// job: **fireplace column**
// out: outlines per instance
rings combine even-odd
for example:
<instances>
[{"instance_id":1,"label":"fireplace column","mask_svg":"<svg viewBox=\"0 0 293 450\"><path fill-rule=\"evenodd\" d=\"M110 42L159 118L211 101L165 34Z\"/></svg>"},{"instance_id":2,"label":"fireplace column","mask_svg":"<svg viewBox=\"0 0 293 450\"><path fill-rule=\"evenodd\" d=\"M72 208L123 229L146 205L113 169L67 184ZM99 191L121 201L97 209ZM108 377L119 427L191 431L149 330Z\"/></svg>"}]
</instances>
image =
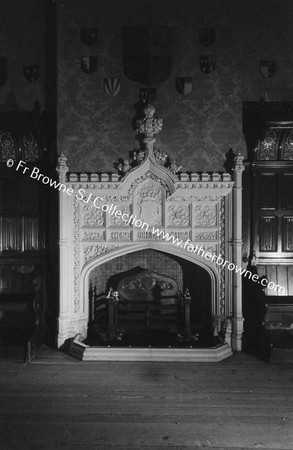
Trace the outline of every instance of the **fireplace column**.
<instances>
[{"instance_id":1,"label":"fireplace column","mask_svg":"<svg viewBox=\"0 0 293 450\"><path fill-rule=\"evenodd\" d=\"M233 201L233 239L232 243L233 247L233 262L239 269L242 265L242 186L242 173L244 169L243 161L244 157L239 152L234 159L234 164L233 168L234 172ZM232 347L234 351L242 351L243 318L242 311L242 278L240 273L236 273L234 269L233 276L233 288L232 292L233 298L233 308L232 331Z\"/></svg>"},{"instance_id":2,"label":"fireplace column","mask_svg":"<svg viewBox=\"0 0 293 450\"><path fill-rule=\"evenodd\" d=\"M59 306L58 329L58 334L57 345L59 348L69 336L73 336L74 332L70 328L71 313L69 300L70 298L70 267L69 263L70 259L70 245L68 233L68 229L70 229L70 225L68 225L69 215L69 206L68 204L69 196L60 188L59 193L59 271ZM66 173L68 172L67 159L63 153L58 158L58 163L56 169L59 176L59 182L66 185Z\"/></svg>"}]
</instances>

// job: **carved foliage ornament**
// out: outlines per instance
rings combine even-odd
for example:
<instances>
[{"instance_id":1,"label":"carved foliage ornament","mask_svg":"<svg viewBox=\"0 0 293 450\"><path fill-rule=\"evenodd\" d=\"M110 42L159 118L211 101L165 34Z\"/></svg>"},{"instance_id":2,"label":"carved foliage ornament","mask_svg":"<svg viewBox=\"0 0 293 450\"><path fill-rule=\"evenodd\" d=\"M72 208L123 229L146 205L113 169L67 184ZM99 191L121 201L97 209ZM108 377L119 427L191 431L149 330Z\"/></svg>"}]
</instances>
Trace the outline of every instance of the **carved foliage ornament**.
<instances>
[{"instance_id":1,"label":"carved foliage ornament","mask_svg":"<svg viewBox=\"0 0 293 450\"><path fill-rule=\"evenodd\" d=\"M84 256L84 261L86 262L93 258L94 258L114 249L118 247L120 245L116 244L107 244L105 245L88 245L84 246L83 250Z\"/></svg>"},{"instance_id":2,"label":"carved foliage ornament","mask_svg":"<svg viewBox=\"0 0 293 450\"><path fill-rule=\"evenodd\" d=\"M10 158L15 159L16 155L16 149L12 133L9 131L4 130L0 130L0 140L1 160L5 161Z\"/></svg>"},{"instance_id":3,"label":"carved foliage ornament","mask_svg":"<svg viewBox=\"0 0 293 450\"><path fill-rule=\"evenodd\" d=\"M129 218L130 216L130 208L128 205L118 204L117 205L116 211L121 211L122 213L122 215L117 217L115 215L110 215L110 224L113 226L120 226L129 226L127 222L128 221L126 221L122 219L123 214L126 214Z\"/></svg>"},{"instance_id":4,"label":"carved foliage ornament","mask_svg":"<svg viewBox=\"0 0 293 450\"><path fill-rule=\"evenodd\" d=\"M154 118L155 108L151 105L147 105L144 109L143 111L145 115L145 118L141 120L138 120L136 124L137 126L137 134L142 134L147 138L153 138L155 134L159 133L162 129L163 124L163 120L160 118Z\"/></svg>"},{"instance_id":5,"label":"carved foliage ornament","mask_svg":"<svg viewBox=\"0 0 293 450\"><path fill-rule=\"evenodd\" d=\"M216 213L216 207L217 206L213 205L201 204L203 205L199 205L195 206L194 211L194 224L197 226L212 226L216 225L217 220Z\"/></svg>"},{"instance_id":6,"label":"carved foliage ornament","mask_svg":"<svg viewBox=\"0 0 293 450\"><path fill-rule=\"evenodd\" d=\"M259 160L273 160L277 159L277 136L275 131L273 130L269 130L266 134L264 140L260 143L259 156Z\"/></svg>"},{"instance_id":7,"label":"carved foliage ornament","mask_svg":"<svg viewBox=\"0 0 293 450\"><path fill-rule=\"evenodd\" d=\"M32 132L30 132L23 135L23 144L25 160L28 161L37 161L39 157L38 146L37 142Z\"/></svg>"},{"instance_id":8,"label":"carved foliage ornament","mask_svg":"<svg viewBox=\"0 0 293 450\"><path fill-rule=\"evenodd\" d=\"M103 212L101 209L97 209L94 205L90 204L91 205L87 205L83 206L82 211L82 225L85 226L104 226L105 221Z\"/></svg>"},{"instance_id":9,"label":"carved foliage ornament","mask_svg":"<svg viewBox=\"0 0 293 450\"><path fill-rule=\"evenodd\" d=\"M168 206L168 220L169 224L179 226L188 226L190 222L189 217L189 206L187 205L175 204Z\"/></svg>"},{"instance_id":10,"label":"carved foliage ornament","mask_svg":"<svg viewBox=\"0 0 293 450\"><path fill-rule=\"evenodd\" d=\"M293 130L291 130L288 134L285 141L284 148L283 159L286 160L293 160Z\"/></svg>"}]
</instances>

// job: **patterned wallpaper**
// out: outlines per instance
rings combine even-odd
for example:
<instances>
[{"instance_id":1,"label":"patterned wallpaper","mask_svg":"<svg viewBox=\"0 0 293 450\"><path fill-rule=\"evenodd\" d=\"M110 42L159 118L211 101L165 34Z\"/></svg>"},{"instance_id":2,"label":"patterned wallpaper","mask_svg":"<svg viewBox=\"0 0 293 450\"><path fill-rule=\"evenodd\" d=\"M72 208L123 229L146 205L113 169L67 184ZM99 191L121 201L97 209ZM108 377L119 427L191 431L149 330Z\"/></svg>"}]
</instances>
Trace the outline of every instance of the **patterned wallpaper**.
<instances>
[{"instance_id":1,"label":"patterned wallpaper","mask_svg":"<svg viewBox=\"0 0 293 450\"><path fill-rule=\"evenodd\" d=\"M44 48L44 2L39 0L1 0L0 5L0 56L7 57L7 79L5 84L0 87L0 110L5 111L22 109L29 110L33 109L35 100L39 100L42 110L45 106L44 77L45 79ZM23 66L33 65L38 64L40 71L40 75L38 80L33 83L27 81L23 74Z\"/></svg>"},{"instance_id":2,"label":"patterned wallpaper","mask_svg":"<svg viewBox=\"0 0 293 450\"><path fill-rule=\"evenodd\" d=\"M287 101L292 91L293 49L293 2L289 0L175 0L83 0L60 0L58 6L58 43L59 47L58 76L58 148L67 154L70 171L114 171L112 163L120 157L127 158L129 151L137 147L132 123L141 85L127 79L123 74L121 31L122 27L144 25L157 26L168 25L172 27L175 39L172 72L169 79L157 86L156 114L164 120L163 130L158 138L158 147L175 159L186 170L222 170L226 152L231 148L235 152L239 150L247 154L242 129L242 101L258 100L262 97L268 101ZM102 86L103 77L117 77L121 79L121 90L117 96L111 97L104 93ZM79 32L82 27L98 27L98 40L91 48L81 42ZM180 95L175 89L176 76L193 76L193 90L186 96ZM214 54L217 59L216 71L206 75L199 68L199 55ZM98 56L98 69L93 75L86 75L80 68L80 56ZM276 60L278 72L270 79L263 78L259 71L259 60ZM198 41L199 28L216 28L216 41L209 47L205 47Z\"/></svg>"}]
</instances>

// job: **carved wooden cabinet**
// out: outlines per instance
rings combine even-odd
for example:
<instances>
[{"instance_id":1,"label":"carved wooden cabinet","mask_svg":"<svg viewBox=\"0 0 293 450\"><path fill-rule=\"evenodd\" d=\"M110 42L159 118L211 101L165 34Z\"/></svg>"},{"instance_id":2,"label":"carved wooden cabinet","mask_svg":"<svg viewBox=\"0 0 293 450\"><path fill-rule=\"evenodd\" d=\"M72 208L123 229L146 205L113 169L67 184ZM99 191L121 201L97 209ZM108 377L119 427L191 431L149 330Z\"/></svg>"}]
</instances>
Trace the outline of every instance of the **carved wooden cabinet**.
<instances>
[{"instance_id":1,"label":"carved wooden cabinet","mask_svg":"<svg viewBox=\"0 0 293 450\"><path fill-rule=\"evenodd\" d=\"M281 291L266 288L266 295L273 296L279 295L292 296L293 292L293 157L293 102L278 103L261 101L259 102L246 102L243 106L243 124L248 150L248 167L244 189L244 206L246 203L248 215L244 214L244 223L243 228L247 231L244 237L244 248L248 249L247 253L260 276L265 276L274 283L285 289Z\"/></svg>"},{"instance_id":2,"label":"carved wooden cabinet","mask_svg":"<svg viewBox=\"0 0 293 450\"><path fill-rule=\"evenodd\" d=\"M34 166L44 168L43 151L41 145L31 131L8 130L0 130L0 309L1 313L0 326L0 338L4 345L24 345L27 349L33 333L37 332L34 340L34 345L29 347L29 359L44 341L44 318L42 313L42 320L37 320L39 311L45 311L46 291L46 219L47 197L44 185L29 176ZM38 307L35 302L36 297L35 284L36 280L41 280L43 288L42 295L38 297ZM24 161L23 165L28 169L25 173L21 168L16 170L19 160ZM7 160L14 161L12 167L7 166ZM42 328L41 333L37 331Z\"/></svg>"},{"instance_id":3,"label":"carved wooden cabinet","mask_svg":"<svg viewBox=\"0 0 293 450\"><path fill-rule=\"evenodd\" d=\"M293 168L289 166L282 167L274 165L255 164L253 168L253 192L254 196L253 200L255 221L254 222L254 247L256 258L284 258L293 257L293 198L292 194L293 184Z\"/></svg>"}]
</instances>

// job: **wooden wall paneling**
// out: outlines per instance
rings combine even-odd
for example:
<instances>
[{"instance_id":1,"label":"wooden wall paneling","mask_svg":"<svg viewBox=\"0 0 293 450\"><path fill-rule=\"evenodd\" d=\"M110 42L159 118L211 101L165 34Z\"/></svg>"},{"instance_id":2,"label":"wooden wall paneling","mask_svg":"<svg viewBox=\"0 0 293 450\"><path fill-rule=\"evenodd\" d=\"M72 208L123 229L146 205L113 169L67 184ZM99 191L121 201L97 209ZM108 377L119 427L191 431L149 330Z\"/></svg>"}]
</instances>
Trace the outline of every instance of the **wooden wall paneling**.
<instances>
[{"instance_id":1,"label":"wooden wall paneling","mask_svg":"<svg viewBox=\"0 0 293 450\"><path fill-rule=\"evenodd\" d=\"M266 268L266 275L269 281L271 281L277 284L277 273L276 266L272 265L267 265ZM273 295L277 295L274 290L266 288L266 295L270 296Z\"/></svg>"},{"instance_id":2,"label":"wooden wall paneling","mask_svg":"<svg viewBox=\"0 0 293 450\"><path fill-rule=\"evenodd\" d=\"M258 266L257 268L257 272L260 278L262 276L267 276L266 266L262 265L260 266Z\"/></svg>"},{"instance_id":3,"label":"wooden wall paneling","mask_svg":"<svg viewBox=\"0 0 293 450\"><path fill-rule=\"evenodd\" d=\"M288 279L288 295L293 296L293 265L289 265L287 269Z\"/></svg>"},{"instance_id":4,"label":"wooden wall paneling","mask_svg":"<svg viewBox=\"0 0 293 450\"><path fill-rule=\"evenodd\" d=\"M287 266L285 265L278 265L280 266L276 266L277 274L277 284L285 288L286 291L285 292L283 295L288 295L288 275ZM271 292L275 292L275 295L282 295L278 290L274 291Z\"/></svg>"},{"instance_id":5,"label":"wooden wall paneling","mask_svg":"<svg viewBox=\"0 0 293 450\"><path fill-rule=\"evenodd\" d=\"M285 252L292 252L293 250L293 215L284 215L282 219L282 251Z\"/></svg>"},{"instance_id":6,"label":"wooden wall paneling","mask_svg":"<svg viewBox=\"0 0 293 450\"><path fill-rule=\"evenodd\" d=\"M38 251L39 249L39 221L38 217L23 217L23 250L26 251Z\"/></svg>"},{"instance_id":7,"label":"wooden wall paneling","mask_svg":"<svg viewBox=\"0 0 293 450\"><path fill-rule=\"evenodd\" d=\"M259 220L259 250L262 252L277 252L277 238L278 222L278 218L273 215L267 216L261 216Z\"/></svg>"},{"instance_id":8,"label":"wooden wall paneling","mask_svg":"<svg viewBox=\"0 0 293 450\"><path fill-rule=\"evenodd\" d=\"M278 206L280 209L293 210L293 197L292 193L293 183L293 174L291 173L282 173L278 175Z\"/></svg>"},{"instance_id":9,"label":"wooden wall paneling","mask_svg":"<svg viewBox=\"0 0 293 450\"><path fill-rule=\"evenodd\" d=\"M273 173L262 173L259 178L258 182L259 190L259 209L277 209L277 176Z\"/></svg>"}]
</instances>

